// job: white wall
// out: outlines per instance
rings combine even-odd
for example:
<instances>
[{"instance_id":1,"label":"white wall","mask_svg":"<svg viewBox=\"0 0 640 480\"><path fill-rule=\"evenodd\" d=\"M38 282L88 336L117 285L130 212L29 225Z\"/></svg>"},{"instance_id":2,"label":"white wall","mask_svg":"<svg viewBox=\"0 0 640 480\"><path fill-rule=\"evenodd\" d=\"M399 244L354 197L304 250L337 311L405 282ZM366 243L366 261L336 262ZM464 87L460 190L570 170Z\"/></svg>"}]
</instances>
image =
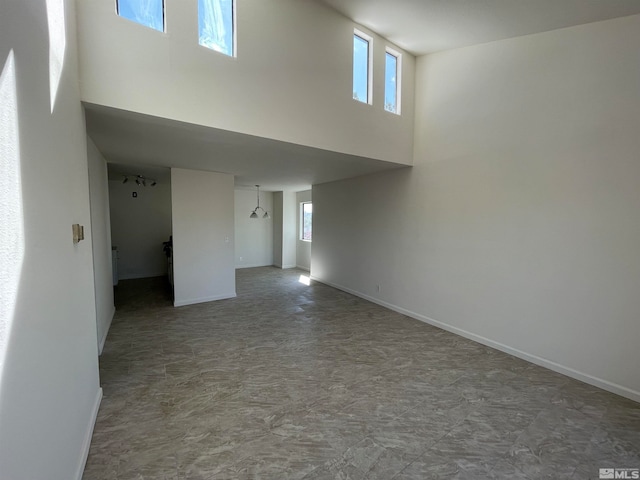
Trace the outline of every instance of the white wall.
<instances>
[{"instance_id":1,"label":"white wall","mask_svg":"<svg viewBox=\"0 0 640 480\"><path fill-rule=\"evenodd\" d=\"M273 223L274 234L273 249L274 265L281 268L292 268L296 267L297 247L297 239L296 234L297 222L297 204L295 192L274 192Z\"/></svg>"},{"instance_id":2,"label":"white wall","mask_svg":"<svg viewBox=\"0 0 640 480\"><path fill-rule=\"evenodd\" d=\"M298 215L297 210L298 206L297 201L297 196L295 192L283 192L283 212L282 255L282 268L294 268L297 263L297 237L298 239L297 221Z\"/></svg>"},{"instance_id":3,"label":"white wall","mask_svg":"<svg viewBox=\"0 0 640 480\"><path fill-rule=\"evenodd\" d=\"M255 219L248 218L257 205L256 190L236 189L234 193L235 229L235 268L245 268L274 265L273 238L273 192L260 192L260 206L269 212L272 217L271 219L262 219L263 212L259 211L259 218Z\"/></svg>"},{"instance_id":4,"label":"white wall","mask_svg":"<svg viewBox=\"0 0 640 480\"><path fill-rule=\"evenodd\" d=\"M101 354L115 311L113 285L111 237L107 163L91 139L87 135L87 148L91 218L91 231L95 288L98 350Z\"/></svg>"},{"instance_id":5,"label":"white wall","mask_svg":"<svg viewBox=\"0 0 640 480\"><path fill-rule=\"evenodd\" d=\"M401 309L417 317L640 401L640 378L637 343L640 336L640 255L640 161L640 111L638 46L640 42L640 15L430 55L418 60L415 166L410 169L313 187L314 227L312 271L315 277Z\"/></svg>"},{"instance_id":6,"label":"white wall","mask_svg":"<svg viewBox=\"0 0 640 480\"><path fill-rule=\"evenodd\" d=\"M80 68L83 100L96 104L320 148L400 163L410 163L412 159L414 58L408 54L403 55L402 117L383 111L384 60L386 41L369 31L374 40L374 106L369 106L352 100L352 56L354 23L320 2L292 0L237 0L237 58L230 58L198 45L197 0L165 0L167 33L158 32L118 17L112 0L84 0L78 3L78 24L80 43Z\"/></svg>"},{"instance_id":7,"label":"white wall","mask_svg":"<svg viewBox=\"0 0 640 480\"><path fill-rule=\"evenodd\" d=\"M179 306L216 300L235 296L234 239L234 180L232 175L182 169L171 169L173 232L174 297L174 305Z\"/></svg>"},{"instance_id":8,"label":"white wall","mask_svg":"<svg viewBox=\"0 0 640 480\"><path fill-rule=\"evenodd\" d=\"M312 199L312 193L311 189L306 191L296 193L296 263L297 267L307 270L311 270L311 258L312 242L300 240L301 225L300 223L301 219L301 203L311 201ZM313 236L313 241L315 241L315 204L314 206L314 216L313 220L314 224Z\"/></svg>"},{"instance_id":9,"label":"white wall","mask_svg":"<svg viewBox=\"0 0 640 480\"><path fill-rule=\"evenodd\" d=\"M0 478L11 480L59 480L80 479L101 395L98 378L96 319L86 141L77 77L74 1L0 2L0 160L2 168L0 215L3 221L0 237L1 302L0 343L6 352L0 364ZM72 241L73 223L84 224L85 240L77 244ZM6 197L18 203L5 202Z\"/></svg>"},{"instance_id":10,"label":"white wall","mask_svg":"<svg viewBox=\"0 0 640 480\"><path fill-rule=\"evenodd\" d=\"M131 180L124 184L119 180L110 180L109 190L111 217L112 245L118 247L118 279L129 279L167 275L167 258L163 251L163 242L168 241L171 234L171 186L166 183L159 183L155 186L140 186ZM133 192L137 192L137 197L133 198ZM134 167L131 173L135 173Z\"/></svg>"},{"instance_id":11,"label":"white wall","mask_svg":"<svg viewBox=\"0 0 640 480\"><path fill-rule=\"evenodd\" d=\"M273 193L273 210L272 214L273 230L273 265L282 268L283 252L283 191Z\"/></svg>"}]
</instances>

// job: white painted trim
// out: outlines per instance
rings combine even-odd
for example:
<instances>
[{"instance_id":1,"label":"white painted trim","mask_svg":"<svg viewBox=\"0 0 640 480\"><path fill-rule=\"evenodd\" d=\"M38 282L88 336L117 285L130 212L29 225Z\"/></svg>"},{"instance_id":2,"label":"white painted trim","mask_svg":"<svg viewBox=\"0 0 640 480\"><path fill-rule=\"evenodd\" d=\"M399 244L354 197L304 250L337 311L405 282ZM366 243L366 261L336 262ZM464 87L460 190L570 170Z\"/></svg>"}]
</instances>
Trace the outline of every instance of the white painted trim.
<instances>
[{"instance_id":1,"label":"white painted trim","mask_svg":"<svg viewBox=\"0 0 640 480\"><path fill-rule=\"evenodd\" d=\"M112 309L109 321L102 338L99 343L99 356L101 355L103 350L106 339L116 311L115 306L113 306Z\"/></svg>"},{"instance_id":2,"label":"white painted trim","mask_svg":"<svg viewBox=\"0 0 640 480\"><path fill-rule=\"evenodd\" d=\"M294 267L305 271L310 272L310 269L304 266L298 265L297 265ZM327 285L334 286L332 285L331 285L327 283ZM338 287L333 287L336 288L341 289ZM320 283L324 283L326 282L322 282ZM318 281L320 281L319 279Z\"/></svg>"},{"instance_id":3,"label":"white painted trim","mask_svg":"<svg viewBox=\"0 0 640 480\"><path fill-rule=\"evenodd\" d=\"M159 273L155 272L157 273L149 273L133 274L129 274L119 275L118 280L140 279L143 278L153 278L158 277L167 276L167 272Z\"/></svg>"},{"instance_id":4,"label":"white painted trim","mask_svg":"<svg viewBox=\"0 0 640 480\"><path fill-rule=\"evenodd\" d=\"M237 269L253 268L262 267L273 266L273 264L266 264L261 263L257 264L245 264L237 265L236 264L235 269Z\"/></svg>"},{"instance_id":5,"label":"white painted trim","mask_svg":"<svg viewBox=\"0 0 640 480\"><path fill-rule=\"evenodd\" d=\"M640 392L576 370L557 363L492 340L473 333L430 318L425 316L345 287L311 276L313 280L359 297L399 313L471 340L548 369L575 379L640 403Z\"/></svg>"},{"instance_id":6,"label":"white painted trim","mask_svg":"<svg viewBox=\"0 0 640 480\"><path fill-rule=\"evenodd\" d=\"M82 478L88 457L94 428L96 421L103 394L102 388L98 388L98 390L87 428L87 429L83 443L77 471L75 478L78 480L82 480Z\"/></svg>"},{"instance_id":7,"label":"white painted trim","mask_svg":"<svg viewBox=\"0 0 640 480\"><path fill-rule=\"evenodd\" d=\"M272 266L282 269L287 269L296 268L296 265L294 264L285 265L274 263Z\"/></svg>"},{"instance_id":8,"label":"white painted trim","mask_svg":"<svg viewBox=\"0 0 640 480\"><path fill-rule=\"evenodd\" d=\"M178 307L190 305L194 304L203 303L220 300L234 298L236 297L236 293L234 292L229 294L225 294L209 297L205 297L178 301L174 301L174 307Z\"/></svg>"}]
</instances>

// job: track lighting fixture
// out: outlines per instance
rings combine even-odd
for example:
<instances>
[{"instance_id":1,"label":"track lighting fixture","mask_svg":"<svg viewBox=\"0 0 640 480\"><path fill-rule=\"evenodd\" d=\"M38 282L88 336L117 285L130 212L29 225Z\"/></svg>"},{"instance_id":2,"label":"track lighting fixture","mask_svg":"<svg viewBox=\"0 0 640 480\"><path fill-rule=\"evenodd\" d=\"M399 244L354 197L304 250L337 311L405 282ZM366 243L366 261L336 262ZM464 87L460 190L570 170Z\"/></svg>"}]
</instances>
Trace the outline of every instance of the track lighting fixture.
<instances>
[{"instance_id":1,"label":"track lighting fixture","mask_svg":"<svg viewBox=\"0 0 640 480\"><path fill-rule=\"evenodd\" d=\"M252 212L249 217L254 219L258 218L258 210L260 210L265 213L261 217L269 220L270 216L269 213L261 207L260 208L259 199L259 185L255 185L257 189L257 206Z\"/></svg>"},{"instance_id":2,"label":"track lighting fixture","mask_svg":"<svg viewBox=\"0 0 640 480\"><path fill-rule=\"evenodd\" d=\"M122 183L125 184L129 181L129 177L135 178L135 181L136 185L146 187L148 183L152 187L157 185L157 181L153 179L148 178L141 175L133 175L125 174L127 175L123 175L123 179Z\"/></svg>"}]
</instances>

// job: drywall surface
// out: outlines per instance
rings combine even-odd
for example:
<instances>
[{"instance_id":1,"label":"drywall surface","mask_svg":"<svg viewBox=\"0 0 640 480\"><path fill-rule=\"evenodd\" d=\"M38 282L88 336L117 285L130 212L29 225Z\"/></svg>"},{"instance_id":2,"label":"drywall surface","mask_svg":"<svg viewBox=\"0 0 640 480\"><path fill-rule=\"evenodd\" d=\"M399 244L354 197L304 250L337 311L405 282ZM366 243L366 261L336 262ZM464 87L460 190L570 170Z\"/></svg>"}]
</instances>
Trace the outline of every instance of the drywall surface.
<instances>
[{"instance_id":1,"label":"drywall surface","mask_svg":"<svg viewBox=\"0 0 640 480\"><path fill-rule=\"evenodd\" d=\"M9 480L59 480L80 479L101 395L98 374L97 338L86 136L78 88L74 1L50 0L46 2L0 2L0 158L2 168L0 215L3 221L0 237L1 302L0 343L3 352L0 361L0 477ZM72 223L84 225L85 239L76 245L72 240Z\"/></svg>"},{"instance_id":2,"label":"drywall surface","mask_svg":"<svg viewBox=\"0 0 640 480\"><path fill-rule=\"evenodd\" d=\"M306 191L296 193L296 263L297 267L307 270L311 270L311 256L312 242L301 240L301 202L308 202L312 200L312 193L311 189ZM314 229L315 227L315 211L314 213ZM315 235L315 230L313 230L313 235Z\"/></svg>"},{"instance_id":3,"label":"drywall surface","mask_svg":"<svg viewBox=\"0 0 640 480\"><path fill-rule=\"evenodd\" d=\"M231 175L182 169L171 169L173 233L174 299L175 306L206 302L235 296L234 236L234 179Z\"/></svg>"},{"instance_id":4,"label":"drywall surface","mask_svg":"<svg viewBox=\"0 0 640 480\"><path fill-rule=\"evenodd\" d=\"M314 186L313 275L323 281L340 286L449 329L640 401L640 373L637 369L640 307L640 258L637 249L640 244L640 134L640 65L637 48L640 43L640 16L633 16L426 56L418 60L415 162L411 169Z\"/></svg>"},{"instance_id":5,"label":"drywall surface","mask_svg":"<svg viewBox=\"0 0 640 480\"><path fill-rule=\"evenodd\" d=\"M235 234L235 268L246 268L273 265L274 261L274 211L273 192L260 192L260 206L270 213L271 218L266 219L261 217L265 214L262 210L258 211L258 218L254 219L248 218L257 205L256 188L252 190L238 189L234 190Z\"/></svg>"},{"instance_id":6,"label":"drywall surface","mask_svg":"<svg viewBox=\"0 0 640 480\"><path fill-rule=\"evenodd\" d=\"M295 192L281 192L273 192L273 251L274 265L281 268L292 268L296 267L296 225L296 213L297 205Z\"/></svg>"},{"instance_id":7,"label":"drywall surface","mask_svg":"<svg viewBox=\"0 0 640 480\"><path fill-rule=\"evenodd\" d=\"M295 192L283 192L283 204L282 215L283 219L282 232L282 268L292 268L296 267L297 251L297 196Z\"/></svg>"},{"instance_id":8,"label":"drywall surface","mask_svg":"<svg viewBox=\"0 0 640 480\"><path fill-rule=\"evenodd\" d=\"M101 353L115 311L114 300L112 262L110 217L107 163L91 139L87 135L87 148L91 218L91 234L93 253L93 259L96 305L97 329L97 339L99 352Z\"/></svg>"},{"instance_id":9,"label":"drywall surface","mask_svg":"<svg viewBox=\"0 0 640 480\"><path fill-rule=\"evenodd\" d=\"M283 191L273 193L273 210L271 215L273 224L273 265L282 268L283 252Z\"/></svg>"},{"instance_id":10,"label":"drywall surface","mask_svg":"<svg viewBox=\"0 0 640 480\"><path fill-rule=\"evenodd\" d=\"M112 245L118 247L118 279L126 279L162 276L167 274L167 259L163 251L163 242L168 241L171 234L171 185L166 183L159 183L155 186L141 186L130 180L124 184L119 180L110 180L109 187L111 218Z\"/></svg>"},{"instance_id":11,"label":"drywall surface","mask_svg":"<svg viewBox=\"0 0 640 480\"><path fill-rule=\"evenodd\" d=\"M82 95L84 101L151 115L345 153L405 164L411 164L412 154L415 58L403 52L402 116L389 113L383 110L385 46L403 51L365 28L374 40L373 89L373 106L352 100L352 64L354 23L320 2L292 0L237 0L237 58L228 57L198 45L198 0L165 0L166 34L116 16L113 1L84 0L78 3L78 22Z\"/></svg>"}]
</instances>

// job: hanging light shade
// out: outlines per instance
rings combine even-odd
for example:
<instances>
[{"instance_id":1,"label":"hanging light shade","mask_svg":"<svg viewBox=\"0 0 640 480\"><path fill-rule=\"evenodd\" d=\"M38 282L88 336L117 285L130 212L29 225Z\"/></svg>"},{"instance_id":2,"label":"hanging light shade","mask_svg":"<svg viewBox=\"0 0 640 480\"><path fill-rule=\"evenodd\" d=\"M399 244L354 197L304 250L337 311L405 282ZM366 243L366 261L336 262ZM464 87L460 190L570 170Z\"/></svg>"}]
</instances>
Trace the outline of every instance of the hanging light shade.
<instances>
[{"instance_id":1,"label":"hanging light shade","mask_svg":"<svg viewBox=\"0 0 640 480\"><path fill-rule=\"evenodd\" d=\"M264 213L261 218L269 219L270 217L268 212L261 207L260 208L259 197L259 185L255 185L257 189L257 206L251 213L249 218L253 218L255 219L259 218L258 215L258 210L262 210Z\"/></svg>"}]
</instances>

